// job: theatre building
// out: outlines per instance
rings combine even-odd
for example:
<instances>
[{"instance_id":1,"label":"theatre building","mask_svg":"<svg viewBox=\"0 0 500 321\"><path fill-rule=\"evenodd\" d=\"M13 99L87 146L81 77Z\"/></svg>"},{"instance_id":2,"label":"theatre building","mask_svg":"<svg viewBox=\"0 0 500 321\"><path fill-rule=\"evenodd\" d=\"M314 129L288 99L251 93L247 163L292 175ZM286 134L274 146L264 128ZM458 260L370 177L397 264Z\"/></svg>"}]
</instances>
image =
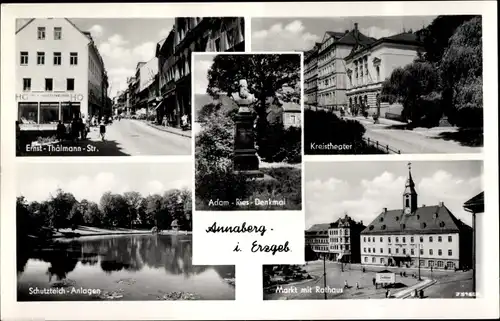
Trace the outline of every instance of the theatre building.
<instances>
[{"instance_id":1,"label":"theatre building","mask_svg":"<svg viewBox=\"0 0 500 321\"><path fill-rule=\"evenodd\" d=\"M59 119L68 124L74 117L86 117L90 115L103 116L107 103L107 97L108 83L103 61L89 32L82 31L69 20L64 18L56 18L40 19L36 18L29 21L16 31L16 71L15 75L16 99L19 120L21 129L54 129Z\"/></svg>"},{"instance_id":2,"label":"theatre building","mask_svg":"<svg viewBox=\"0 0 500 321\"><path fill-rule=\"evenodd\" d=\"M472 228L455 217L443 202L428 206L424 205L418 206L417 194L410 170L402 196L402 208L391 210L384 209L361 233L361 249L362 265L382 265L397 266L434 268L441 269L457 269L467 266L471 267L472 257Z\"/></svg>"},{"instance_id":3,"label":"theatre building","mask_svg":"<svg viewBox=\"0 0 500 321\"><path fill-rule=\"evenodd\" d=\"M387 103L381 102L381 91L384 80L390 77L392 72L397 68L406 66L408 64L412 63L417 56L417 52L422 48L422 44L418 41L416 33L410 32L404 32L399 34L379 39L375 41L354 47L350 54L345 59L348 79L347 84L347 97L349 110L353 113L361 114L364 110L370 115L377 115L380 117L395 118L399 118L401 113L401 106L391 106Z\"/></svg>"}]
</instances>

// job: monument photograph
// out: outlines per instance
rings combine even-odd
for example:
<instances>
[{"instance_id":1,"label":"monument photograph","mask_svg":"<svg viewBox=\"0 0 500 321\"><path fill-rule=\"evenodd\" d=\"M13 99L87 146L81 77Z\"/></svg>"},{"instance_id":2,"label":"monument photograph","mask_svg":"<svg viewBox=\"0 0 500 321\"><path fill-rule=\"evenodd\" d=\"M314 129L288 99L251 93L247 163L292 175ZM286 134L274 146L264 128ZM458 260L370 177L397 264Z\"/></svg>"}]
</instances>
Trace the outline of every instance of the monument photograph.
<instances>
[{"instance_id":1,"label":"monument photograph","mask_svg":"<svg viewBox=\"0 0 500 321\"><path fill-rule=\"evenodd\" d=\"M475 154L483 152L483 60L482 17L478 15L443 15L439 16L394 16L253 18L251 23L252 31L251 41L252 50L270 52L279 50L304 51L304 151L305 155L354 154L432 154L463 153Z\"/></svg>"},{"instance_id":2,"label":"monument photograph","mask_svg":"<svg viewBox=\"0 0 500 321\"><path fill-rule=\"evenodd\" d=\"M481 236L487 220L482 221L484 209L484 187L483 162L475 160L458 161L422 161L408 162L396 161L358 162L306 162L305 205L305 265L264 265L263 270L264 300L300 299L304 300L349 299L440 299L473 299L482 293L481 283L488 277L482 273L486 256Z\"/></svg>"},{"instance_id":3,"label":"monument photograph","mask_svg":"<svg viewBox=\"0 0 500 321\"><path fill-rule=\"evenodd\" d=\"M302 157L301 66L302 53L245 54L225 54L193 53L193 127L195 142L195 210L301 210L302 202Z\"/></svg>"},{"instance_id":4,"label":"monument photograph","mask_svg":"<svg viewBox=\"0 0 500 321\"><path fill-rule=\"evenodd\" d=\"M126 164L86 162L82 163L23 163L18 166L16 200L16 254L17 276L17 301L116 301L235 300L235 265L193 265L192 220L192 166L190 162L151 163L132 163Z\"/></svg>"}]
</instances>

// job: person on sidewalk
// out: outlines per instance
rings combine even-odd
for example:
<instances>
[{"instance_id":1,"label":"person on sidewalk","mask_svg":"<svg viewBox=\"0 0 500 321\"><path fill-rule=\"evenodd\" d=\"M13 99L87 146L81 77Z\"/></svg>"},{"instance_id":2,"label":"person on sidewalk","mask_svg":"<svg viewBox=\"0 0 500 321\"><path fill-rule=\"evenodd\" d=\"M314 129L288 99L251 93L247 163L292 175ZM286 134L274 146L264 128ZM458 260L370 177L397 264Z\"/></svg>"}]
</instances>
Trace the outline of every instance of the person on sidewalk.
<instances>
[{"instance_id":1,"label":"person on sidewalk","mask_svg":"<svg viewBox=\"0 0 500 321\"><path fill-rule=\"evenodd\" d=\"M63 123L59 120L56 130L58 139L61 143L64 139L65 133L66 133L66 129Z\"/></svg>"},{"instance_id":2,"label":"person on sidewalk","mask_svg":"<svg viewBox=\"0 0 500 321\"><path fill-rule=\"evenodd\" d=\"M100 135L103 142L105 139L106 127L106 123L105 125L104 119L101 119L100 128Z\"/></svg>"},{"instance_id":3,"label":"person on sidewalk","mask_svg":"<svg viewBox=\"0 0 500 321\"><path fill-rule=\"evenodd\" d=\"M188 128L188 116L189 115L185 114L181 117L182 128L183 130L187 130Z\"/></svg>"},{"instance_id":4,"label":"person on sidewalk","mask_svg":"<svg viewBox=\"0 0 500 321\"><path fill-rule=\"evenodd\" d=\"M359 290L360 288L359 289L359 284L360 283L356 282L356 289Z\"/></svg>"},{"instance_id":5,"label":"person on sidewalk","mask_svg":"<svg viewBox=\"0 0 500 321\"><path fill-rule=\"evenodd\" d=\"M348 288L348 284L346 279L344 282L344 288Z\"/></svg>"}]
</instances>

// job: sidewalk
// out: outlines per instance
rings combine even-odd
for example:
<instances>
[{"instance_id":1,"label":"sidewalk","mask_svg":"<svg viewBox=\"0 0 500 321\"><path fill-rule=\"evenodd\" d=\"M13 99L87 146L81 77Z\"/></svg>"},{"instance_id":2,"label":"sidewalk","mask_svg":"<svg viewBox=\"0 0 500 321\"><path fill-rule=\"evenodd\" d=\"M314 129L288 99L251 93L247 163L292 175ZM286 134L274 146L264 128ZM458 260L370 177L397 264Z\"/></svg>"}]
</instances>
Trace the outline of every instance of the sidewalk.
<instances>
[{"instance_id":1,"label":"sidewalk","mask_svg":"<svg viewBox=\"0 0 500 321\"><path fill-rule=\"evenodd\" d=\"M407 123L403 122L380 117L379 120L379 124L391 126L395 125L396 126L400 125L398 126L408 125ZM372 124L375 124L375 120L374 122L373 117L369 116L370 117L366 118L362 116L347 116L347 114L344 118Z\"/></svg>"},{"instance_id":2,"label":"sidewalk","mask_svg":"<svg viewBox=\"0 0 500 321\"><path fill-rule=\"evenodd\" d=\"M183 129L168 126L164 126L153 124L149 122L144 120L139 120L142 122L150 126L159 130L167 132L186 137L191 138L192 136L192 131L190 130L181 130Z\"/></svg>"},{"instance_id":3,"label":"sidewalk","mask_svg":"<svg viewBox=\"0 0 500 321\"><path fill-rule=\"evenodd\" d=\"M437 282L436 280L426 279L422 278L425 279L421 282L407 288L399 292L394 295L394 298L403 299L410 297L412 293L416 290L417 290L417 292L426 288L436 283Z\"/></svg>"}]
</instances>

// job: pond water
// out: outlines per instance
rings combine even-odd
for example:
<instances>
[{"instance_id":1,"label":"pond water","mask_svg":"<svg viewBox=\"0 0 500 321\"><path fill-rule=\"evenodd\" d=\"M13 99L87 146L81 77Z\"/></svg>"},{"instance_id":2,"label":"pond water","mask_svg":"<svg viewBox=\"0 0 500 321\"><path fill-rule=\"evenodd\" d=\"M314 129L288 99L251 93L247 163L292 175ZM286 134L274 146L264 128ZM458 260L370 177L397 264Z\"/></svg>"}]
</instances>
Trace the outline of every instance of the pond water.
<instances>
[{"instance_id":1,"label":"pond water","mask_svg":"<svg viewBox=\"0 0 500 321\"><path fill-rule=\"evenodd\" d=\"M73 300L80 301L87 300L235 300L235 288L234 284L235 272L234 266L193 266L192 261L192 235L127 235L125 236L98 236L73 239L57 240L30 250L19 248L17 258L18 301Z\"/></svg>"}]
</instances>

